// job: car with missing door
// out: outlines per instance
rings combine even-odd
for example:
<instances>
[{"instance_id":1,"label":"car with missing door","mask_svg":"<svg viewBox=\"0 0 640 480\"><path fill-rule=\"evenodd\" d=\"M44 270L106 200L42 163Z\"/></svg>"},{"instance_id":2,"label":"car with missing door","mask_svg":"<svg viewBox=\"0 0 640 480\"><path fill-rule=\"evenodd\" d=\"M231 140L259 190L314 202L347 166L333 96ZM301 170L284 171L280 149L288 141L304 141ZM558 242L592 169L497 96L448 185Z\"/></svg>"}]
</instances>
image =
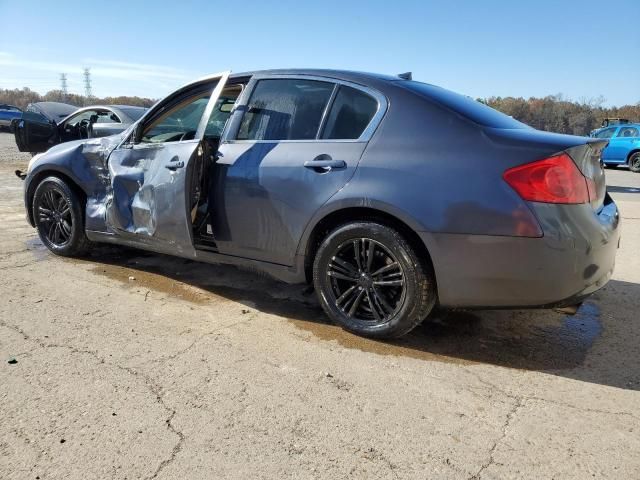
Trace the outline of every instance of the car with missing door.
<instances>
[{"instance_id":1,"label":"car with missing door","mask_svg":"<svg viewBox=\"0 0 640 480\"><path fill-rule=\"evenodd\" d=\"M147 109L143 107L124 105L96 105L79 108L68 104L57 102L37 102L28 105L20 117L12 120L12 128L19 151L37 153L43 152L55 145L73 140L93 138L108 136L121 132L142 117Z\"/></svg>"},{"instance_id":2,"label":"car with missing door","mask_svg":"<svg viewBox=\"0 0 640 480\"><path fill-rule=\"evenodd\" d=\"M24 187L26 215L48 249L59 255L82 255L95 241L119 244L207 262L222 262L257 269L289 283L311 282L325 311L332 320L353 333L378 338L401 337L425 319L434 308L545 308L574 305L604 285L612 274L620 236L618 208L606 191L600 156L607 140L537 131L472 99L432 85L394 76L331 70L273 70L235 74L221 73L190 83L158 102L135 124L120 135L63 143L31 159Z\"/></svg>"},{"instance_id":3,"label":"car with missing door","mask_svg":"<svg viewBox=\"0 0 640 480\"><path fill-rule=\"evenodd\" d=\"M628 166L630 170L636 173L640 173L640 124L627 122L602 128L593 132L591 136L599 139L608 140L608 144L602 153L602 160L605 166L614 167L624 165Z\"/></svg>"}]
</instances>

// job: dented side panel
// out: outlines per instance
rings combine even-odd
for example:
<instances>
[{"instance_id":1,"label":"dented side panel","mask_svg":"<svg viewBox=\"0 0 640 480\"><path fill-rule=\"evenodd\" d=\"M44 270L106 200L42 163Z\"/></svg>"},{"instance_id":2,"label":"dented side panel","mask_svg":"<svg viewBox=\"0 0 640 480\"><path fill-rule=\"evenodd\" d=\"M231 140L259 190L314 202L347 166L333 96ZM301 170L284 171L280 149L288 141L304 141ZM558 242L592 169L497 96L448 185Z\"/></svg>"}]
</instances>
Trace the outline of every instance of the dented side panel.
<instances>
[{"instance_id":1,"label":"dented side panel","mask_svg":"<svg viewBox=\"0 0 640 480\"><path fill-rule=\"evenodd\" d=\"M141 144L113 151L109 159L109 174L111 185L111 192L105 200L106 225L109 231L129 237L133 240L152 245L156 243L158 247L173 249L183 254L193 253L193 244L187 204L186 185L187 166L192 158L198 152L199 141L193 141L158 144Z\"/></svg>"}]
</instances>

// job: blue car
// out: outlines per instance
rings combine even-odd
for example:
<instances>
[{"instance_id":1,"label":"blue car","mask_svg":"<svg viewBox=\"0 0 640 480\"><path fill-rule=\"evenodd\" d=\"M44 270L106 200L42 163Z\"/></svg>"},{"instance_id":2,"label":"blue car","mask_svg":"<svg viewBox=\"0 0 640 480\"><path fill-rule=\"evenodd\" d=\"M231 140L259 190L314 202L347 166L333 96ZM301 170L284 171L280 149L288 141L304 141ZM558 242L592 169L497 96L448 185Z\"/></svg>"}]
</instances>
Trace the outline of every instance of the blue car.
<instances>
[{"instance_id":1,"label":"blue car","mask_svg":"<svg viewBox=\"0 0 640 480\"><path fill-rule=\"evenodd\" d=\"M609 139L609 143L602 153L602 162L607 166L628 165L633 172L640 173L640 124L636 123L632 124L623 124L611 126L599 129L592 134L593 137L603 139Z\"/></svg>"},{"instance_id":2,"label":"blue car","mask_svg":"<svg viewBox=\"0 0 640 480\"><path fill-rule=\"evenodd\" d=\"M9 128L13 119L20 118L22 114L22 110L16 106L4 104L0 104L0 129L5 128Z\"/></svg>"}]
</instances>

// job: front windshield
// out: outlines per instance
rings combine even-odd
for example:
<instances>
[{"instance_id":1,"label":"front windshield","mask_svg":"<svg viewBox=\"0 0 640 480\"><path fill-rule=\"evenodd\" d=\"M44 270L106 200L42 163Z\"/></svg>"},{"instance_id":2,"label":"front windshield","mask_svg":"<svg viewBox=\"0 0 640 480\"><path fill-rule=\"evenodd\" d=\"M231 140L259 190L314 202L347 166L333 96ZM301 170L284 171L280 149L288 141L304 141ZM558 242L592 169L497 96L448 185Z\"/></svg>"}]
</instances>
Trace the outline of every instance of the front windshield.
<instances>
[{"instance_id":1,"label":"front windshield","mask_svg":"<svg viewBox=\"0 0 640 480\"><path fill-rule=\"evenodd\" d=\"M141 141L147 143L154 143L194 139L199 123L209 99L210 94L204 94L181 103L160 117L145 129Z\"/></svg>"}]
</instances>

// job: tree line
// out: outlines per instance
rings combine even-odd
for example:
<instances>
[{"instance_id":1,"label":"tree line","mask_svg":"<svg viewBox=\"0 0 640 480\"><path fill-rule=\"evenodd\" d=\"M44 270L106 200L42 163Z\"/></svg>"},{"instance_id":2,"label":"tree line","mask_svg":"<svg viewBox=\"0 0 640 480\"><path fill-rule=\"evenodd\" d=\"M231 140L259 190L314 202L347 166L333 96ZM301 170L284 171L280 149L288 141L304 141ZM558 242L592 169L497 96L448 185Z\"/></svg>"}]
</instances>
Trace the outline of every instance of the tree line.
<instances>
[{"instance_id":1,"label":"tree line","mask_svg":"<svg viewBox=\"0 0 640 480\"><path fill-rule=\"evenodd\" d=\"M574 101L565 98L560 94L541 98L531 97L527 99L520 97L491 97L477 100L537 129L554 132L581 135L586 135L592 130L601 126L604 118L625 118L636 122L640 121L640 103L616 107L603 107L604 101L602 97L588 100ZM83 96L76 94L65 94L60 90L52 90L43 95L28 88L20 89L0 89L0 103L9 104L24 108L30 103L45 101L63 102L76 106L82 106L90 104L117 104L150 107L158 100L133 96L103 97L91 97L89 101Z\"/></svg>"},{"instance_id":2,"label":"tree line","mask_svg":"<svg viewBox=\"0 0 640 480\"><path fill-rule=\"evenodd\" d=\"M30 103L49 101L54 102L61 102L80 107L88 105L127 105L149 107L153 105L157 100L148 98L143 98L135 96L99 97L92 97L88 99L84 96L71 93L65 94L60 90L52 90L43 95L26 87L21 89L0 89L0 104L8 104L16 106L23 109Z\"/></svg>"},{"instance_id":3,"label":"tree line","mask_svg":"<svg viewBox=\"0 0 640 480\"><path fill-rule=\"evenodd\" d=\"M601 126L604 118L624 118L634 122L640 122L640 101L634 105L628 105L617 107L603 107L604 98L576 101L567 100L561 95L555 95L542 98L535 98L493 97L477 100L483 103L537 129L553 132L580 135L588 135L590 131Z\"/></svg>"}]
</instances>

